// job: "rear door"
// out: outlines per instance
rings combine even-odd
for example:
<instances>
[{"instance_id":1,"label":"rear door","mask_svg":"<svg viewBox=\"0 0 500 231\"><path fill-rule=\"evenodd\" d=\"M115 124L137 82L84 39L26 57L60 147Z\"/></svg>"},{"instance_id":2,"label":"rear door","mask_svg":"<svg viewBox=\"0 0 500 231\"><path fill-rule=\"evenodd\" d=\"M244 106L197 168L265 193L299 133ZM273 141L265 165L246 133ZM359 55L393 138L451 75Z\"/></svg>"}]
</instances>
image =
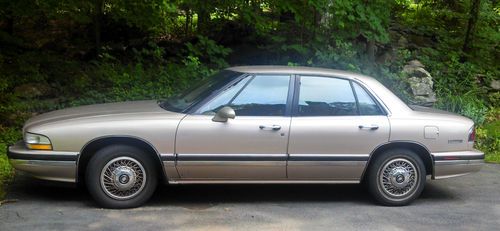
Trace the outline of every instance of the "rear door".
<instances>
[{"instance_id":1,"label":"rear door","mask_svg":"<svg viewBox=\"0 0 500 231\"><path fill-rule=\"evenodd\" d=\"M290 75L257 75L246 77L238 81L201 107L193 114L186 116L180 123L176 136L177 170L183 180L210 180L214 181L245 180L273 180L286 179L286 165L289 129L291 119L289 114L291 99L290 87L292 83ZM236 111L236 117L225 122L216 122L212 121L215 112L225 106L230 106Z\"/></svg>"},{"instance_id":2,"label":"rear door","mask_svg":"<svg viewBox=\"0 0 500 231\"><path fill-rule=\"evenodd\" d=\"M289 144L288 179L301 180L307 179L320 180L358 181L367 162L369 154L380 144L388 141L389 135L389 122L385 112L369 93L359 84L347 79L319 76L300 76L296 89L298 90L294 102L294 113L291 123L291 130Z\"/></svg>"}]
</instances>

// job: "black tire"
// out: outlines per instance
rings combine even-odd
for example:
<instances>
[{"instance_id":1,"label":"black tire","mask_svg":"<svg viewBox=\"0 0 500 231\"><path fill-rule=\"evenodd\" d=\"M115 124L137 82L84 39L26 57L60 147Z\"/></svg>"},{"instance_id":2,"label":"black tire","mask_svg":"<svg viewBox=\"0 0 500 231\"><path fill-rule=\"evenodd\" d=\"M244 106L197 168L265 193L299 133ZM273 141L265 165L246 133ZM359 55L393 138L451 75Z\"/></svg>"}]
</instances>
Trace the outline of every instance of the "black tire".
<instances>
[{"instance_id":1,"label":"black tire","mask_svg":"<svg viewBox=\"0 0 500 231\"><path fill-rule=\"evenodd\" d=\"M120 209L137 207L143 205L152 195L156 189L158 182L158 171L157 166L152 158L145 152L135 147L126 145L111 145L103 148L96 152L89 162L86 169L85 175L86 185L89 192L99 206L106 208ZM106 167L108 173L119 173L111 176L116 176L114 181L110 181L126 188L119 189L113 184L109 184L105 185L104 181L101 182L101 174L105 180L106 173L102 170ZM121 167L120 170L116 166ZM117 195L123 193L125 195Z\"/></svg>"},{"instance_id":2,"label":"black tire","mask_svg":"<svg viewBox=\"0 0 500 231\"><path fill-rule=\"evenodd\" d=\"M375 200L381 204L387 206L403 206L409 204L419 197L424 188L426 177L426 172L424 163L418 155L410 150L402 149L394 149L386 151L375 158L368 171L367 179L368 188ZM416 174L412 176L412 171L407 169L413 169ZM402 165L398 169L397 165ZM384 173L386 174L384 178Z\"/></svg>"}]
</instances>

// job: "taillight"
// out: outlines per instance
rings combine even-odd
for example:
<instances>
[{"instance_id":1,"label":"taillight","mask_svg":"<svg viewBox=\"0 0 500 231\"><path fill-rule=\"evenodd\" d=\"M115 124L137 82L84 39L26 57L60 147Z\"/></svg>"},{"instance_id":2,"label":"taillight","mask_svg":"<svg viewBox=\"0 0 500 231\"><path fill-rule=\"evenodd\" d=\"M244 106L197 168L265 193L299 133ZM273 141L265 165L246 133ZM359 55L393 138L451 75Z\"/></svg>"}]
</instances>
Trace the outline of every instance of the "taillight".
<instances>
[{"instance_id":1,"label":"taillight","mask_svg":"<svg viewBox=\"0 0 500 231\"><path fill-rule=\"evenodd\" d=\"M470 142L474 142L475 140L476 133L474 125L469 131L468 140Z\"/></svg>"}]
</instances>

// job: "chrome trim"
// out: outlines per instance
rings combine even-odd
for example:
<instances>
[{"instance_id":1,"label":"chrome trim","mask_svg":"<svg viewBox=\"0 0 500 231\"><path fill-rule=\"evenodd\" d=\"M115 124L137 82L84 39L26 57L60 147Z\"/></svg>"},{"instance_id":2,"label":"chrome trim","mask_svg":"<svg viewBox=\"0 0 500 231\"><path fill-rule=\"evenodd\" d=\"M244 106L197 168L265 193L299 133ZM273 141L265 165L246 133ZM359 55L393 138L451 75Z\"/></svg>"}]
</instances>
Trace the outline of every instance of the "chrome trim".
<instances>
[{"instance_id":1,"label":"chrome trim","mask_svg":"<svg viewBox=\"0 0 500 231\"><path fill-rule=\"evenodd\" d=\"M215 161L232 162L238 162L259 161L259 162L266 161L279 161L286 162L288 155L286 154L177 154L176 162L177 160L177 166L181 162L195 162L193 161L200 162L207 161L211 162Z\"/></svg>"},{"instance_id":2,"label":"chrome trim","mask_svg":"<svg viewBox=\"0 0 500 231\"><path fill-rule=\"evenodd\" d=\"M365 162L369 159L369 154L289 154L288 162L294 162L298 161L302 162L306 161L307 162L313 161L311 162L326 162L330 161L335 162Z\"/></svg>"},{"instance_id":3,"label":"chrome trim","mask_svg":"<svg viewBox=\"0 0 500 231\"><path fill-rule=\"evenodd\" d=\"M432 179L443 179L453 177L462 176L471 173L479 171L482 167L484 162L484 153L480 151L476 150L470 151L448 152L435 153L431 153L434 159L434 169Z\"/></svg>"},{"instance_id":4,"label":"chrome trim","mask_svg":"<svg viewBox=\"0 0 500 231\"><path fill-rule=\"evenodd\" d=\"M162 153L161 152L160 157L163 162L168 162L175 161L176 157L177 156L173 153Z\"/></svg>"},{"instance_id":5,"label":"chrome trim","mask_svg":"<svg viewBox=\"0 0 500 231\"><path fill-rule=\"evenodd\" d=\"M201 166L225 166L284 166L286 165L285 161L245 161L247 160L239 161L229 161L225 160L221 161L216 160L202 161L192 160L194 161L178 161L176 165L179 166L194 166L192 165ZM218 161L215 164L214 161Z\"/></svg>"},{"instance_id":6,"label":"chrome trim","mask_svg":"<svg viewBox=\"0 0 500 231\"><path fill-rule=\"evenodd\" d=\"M223 160L232 161L247 161L244 159L248 159L251 161L259 161L259 159L265 159L267 158L279 160L283 157L283 161L287 160L291 160L293 158L305 158L303 159L311 158L310 162L311 161L316 161L316 157L317 158L325 159L326 162L329 159L340 159L336 161L365 161L369 158L369 154L177 154L177 161L205 161L205 159L209 159L213 158L215 160L206 160L209 161ZM175 154L162 154L162 159L164 160L168 158L175 158ZM250 158L255 158L253 160Z\"/></svg>"},{"instance_id":7,"label":"chrome trim","mask_svg":"<svg viewBox=\"0 0 500 231\"><path fill-rule=\"evenodd\" d=\"M306 165L313 166L365 166L367 162L368 161L332 161L326 160L324 161L289 161L288 164L290 166L308 166Z\"/></svg>"},{"instance_id":8,"label":"chrome trim","mask_svg":"<svg viewBox=\"0 0 500 231\"><path fill-rule=\"evenodd\" d=\"M480 151L476 150L472 150L474 151L468 151L448 152L441 152L431 153L434 158L435 162L440 161L461 160L483 160L484 158L484 153Z\"/></svg>"},{"instance_id":9,"label":"chrome trim","mask_svg":"<svg viewBox=\"0 0 500 231\"><path fill-rule=\"evenodd\" d=\"M352 78L351 80L361 85L364 89L368 91L371 96L375 99L380 106L382 106L386 113L385 117L386 116L389 117L393 114L392 113L385 103L370 87L361 80L355 77L356 78Z\"/></svg>"},{"instance_id":10,"label":"chrome trim","mask_svg":"<svg viewBox=\"0 0 500 231\"><path fill-rule=\"evenodd\" d=\"M435 161L435 166L452 165L464 164L468 164L469 162L469 160L451 160L447 161Z\"/></svg>"},{"instance_id":11,"label":"chrome trim","mask_svg":"<svg viewBox=\"0 0 500 231\"><path fill-rule=\"evenodd\" d=\"M358 180L324 180L326 179L318 180L314 179L308 180L228 180L210 179L205 180L172 180L168 182L171 184L356 184L361 182Z\"/></svg>"}]
</instances>

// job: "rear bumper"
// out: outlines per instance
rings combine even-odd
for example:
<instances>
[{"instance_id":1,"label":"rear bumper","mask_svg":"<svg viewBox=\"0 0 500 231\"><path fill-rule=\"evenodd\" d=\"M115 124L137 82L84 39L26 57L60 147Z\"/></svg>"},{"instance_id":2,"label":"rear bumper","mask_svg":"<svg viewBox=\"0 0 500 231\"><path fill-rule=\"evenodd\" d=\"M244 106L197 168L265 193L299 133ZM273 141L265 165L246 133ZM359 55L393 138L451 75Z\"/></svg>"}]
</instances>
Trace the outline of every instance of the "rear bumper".
<instances>
[{"instance_id":1,"label":"rear bumper","mask_svg":"<svg viewBox=\"0 0 500 231\"><path fill-rule=\"evenodd\" d=\"M10 162L14 168L40 179L65 182L76 182L77 160L78 153L76 152L45 151L27 149L24 145L22 140L14 145L9 147L7 154Z\"/></svg>"},{"instance_id":2,"label":"rear bumper","mask_svg":"<svg viewBox=\"0 0 500 231\"><path fill-rule=\"evenodd\" d=\"M434 162L434 169L432 179L440 179L452 177L460 176L479 171L484 163L484 153L477 150L471 151L449 152L432 153L433 158Z\"/></svg>"}]
</instances>

